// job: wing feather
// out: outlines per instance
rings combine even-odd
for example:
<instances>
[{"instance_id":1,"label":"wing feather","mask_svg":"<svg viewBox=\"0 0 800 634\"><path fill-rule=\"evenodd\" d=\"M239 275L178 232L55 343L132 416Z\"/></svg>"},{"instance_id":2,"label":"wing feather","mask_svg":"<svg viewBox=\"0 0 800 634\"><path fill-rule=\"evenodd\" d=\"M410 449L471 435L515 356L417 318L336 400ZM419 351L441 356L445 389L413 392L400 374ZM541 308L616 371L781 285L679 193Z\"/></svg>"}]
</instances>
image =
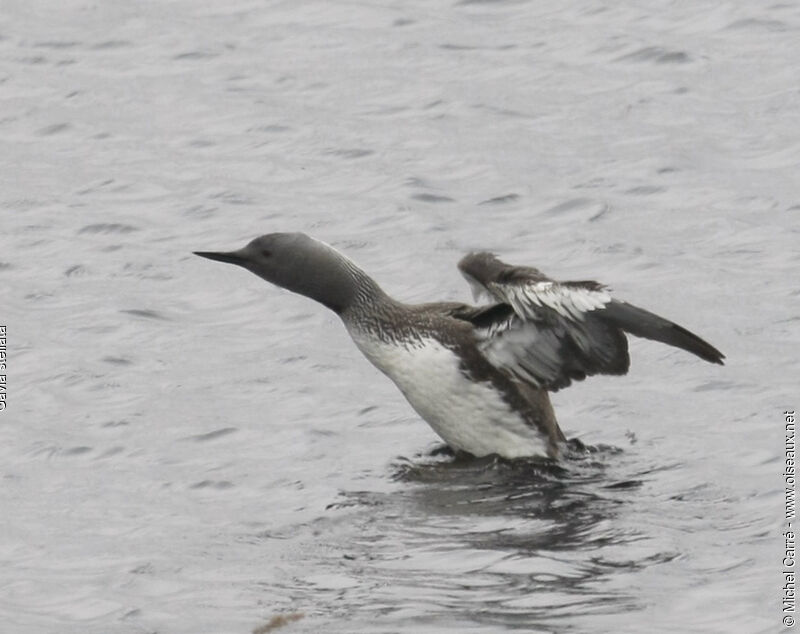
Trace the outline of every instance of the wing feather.
<instances>
[{"instance_id":1,"label":"wing feather","mask_svg":"<svg viewBox=\"0 0 800 634\"><path fill-rule=\"evenodd\" d=\"M483 289L497 303L491 309L498 319L484 319L476 328L480 348L490 363L521 381L536 387L554 391L593 374L626 374L630 364L625 332L680 347L708 361L721 364L724 356L712 346L680 326L634 306L613 299L605 286L595 281L558 282L547 277L536 268L506 265L490 253L473 253L462 259L458 266L473 288Z\"/></svg>"}]
</instances>

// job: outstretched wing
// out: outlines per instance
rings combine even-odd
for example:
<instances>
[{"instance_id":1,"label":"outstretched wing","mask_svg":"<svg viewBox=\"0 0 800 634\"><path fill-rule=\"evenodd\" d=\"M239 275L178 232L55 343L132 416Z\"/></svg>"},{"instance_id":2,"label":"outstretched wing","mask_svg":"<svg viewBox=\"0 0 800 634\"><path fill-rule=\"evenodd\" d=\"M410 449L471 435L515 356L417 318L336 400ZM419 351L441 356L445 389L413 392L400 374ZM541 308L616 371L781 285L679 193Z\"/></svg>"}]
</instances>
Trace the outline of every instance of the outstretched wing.
<instances>
[{"instance_id":1,"label":"outstretched wing","mask_svg":"<svg viewBox=\"0 0 800 634\"><path fill-rule=\"evenodd\" d=\"M556 282L534 268L510 266L488 253L473 253L462 259L458 267L477 295L484 294L511 310L483 313L481 321L472 320L481 339L479 345L489 362L524 382L554 391L593 374L626 374L630 363L625 332L680 347L708 361L722 364L723 355L711 345L674 323L631 305L612 299L606 287L594 281Z\"/></svg>"}]
</instances>

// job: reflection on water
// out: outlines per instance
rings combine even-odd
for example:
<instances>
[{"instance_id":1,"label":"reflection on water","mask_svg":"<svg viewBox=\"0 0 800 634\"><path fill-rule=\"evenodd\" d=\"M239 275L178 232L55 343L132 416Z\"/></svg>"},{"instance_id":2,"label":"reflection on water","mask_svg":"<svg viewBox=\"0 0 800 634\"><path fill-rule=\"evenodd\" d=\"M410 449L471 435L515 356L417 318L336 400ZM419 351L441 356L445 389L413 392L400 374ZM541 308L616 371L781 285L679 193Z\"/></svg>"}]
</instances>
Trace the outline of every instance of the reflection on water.
<instances>
[{"instance_id":1,"label":"reflection on water","mask_svg":"<svg viewBox=\"0 0 800 634\"><path fill-rule=\"evenodd\" d=\"M350 615L355 618L368 618L363 612L375 612L375 618L398 612L415 624L439 624L468 617L481 623L514 627L549 627L578 612L586 616L627 612L641 608L641 599L633 592L615 588L616 576L671 561L678 552L657 550L644 531L632 530L616 520L626 513L625 505L640 503L642 479L650 477L652 470L625 474L619 465L624 453L612 447L588 447L574 439L567 457L558 464L548 460L509 461L496 457L476 458L453 454L444 448L412 460L400 459L393 466L393 478L401 487L387 492L344 492L331 509L348 509L349 521L357 523L351 540L344 546L338 574L382 580L367 602ZM469 590L468 603L458 597Z\"/></svg>"}]
</instances>

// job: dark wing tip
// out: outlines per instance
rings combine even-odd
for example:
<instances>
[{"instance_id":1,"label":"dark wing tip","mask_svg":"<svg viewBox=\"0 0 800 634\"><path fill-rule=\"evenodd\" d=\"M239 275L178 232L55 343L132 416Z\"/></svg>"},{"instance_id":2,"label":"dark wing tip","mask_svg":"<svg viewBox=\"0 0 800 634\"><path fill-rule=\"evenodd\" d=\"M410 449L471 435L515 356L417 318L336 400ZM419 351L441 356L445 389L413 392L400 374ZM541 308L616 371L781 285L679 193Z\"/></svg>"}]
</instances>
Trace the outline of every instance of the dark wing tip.
<instances>
[{"instance_id":1,"label":"dark wing tip","mask_svg":"<svg viewBox=\"0 0 800 634\"><path fill-rule=\"evenodd\" d=\"M724 365L722 360L726 357L713 346L698 336L681 326L647 311L627 303L615 300L609 303L604 309L598 313L598 317L609 322L627 332L633 335L661 342L685 350L708 362Z\"/></svg>"},{"instance_id":2,"label":"dark wing tip","mask_svg":"<svg viewBox=\"0 0 800 634\"><path fill-rule=\"evenodd\" d=\"M677 335L674 340L664 342L679 347L694 354L704 360L714 364L724 365L725 355L713 346L695 334L680 326L674 324L672 329Z\"/></svg>"},{"instance_id":3,"label":"dark wing tip","mask_svg":"<svg viewBox=\"0 0 800 634\"><path fill-rule=\"evenodd\" d=\"M708 356L703 356L704 359L710 362L723 366L725 365L724 359L727 357L718 350L712 346L710 346L711 352Z\"/></svg>"}]
</instances>

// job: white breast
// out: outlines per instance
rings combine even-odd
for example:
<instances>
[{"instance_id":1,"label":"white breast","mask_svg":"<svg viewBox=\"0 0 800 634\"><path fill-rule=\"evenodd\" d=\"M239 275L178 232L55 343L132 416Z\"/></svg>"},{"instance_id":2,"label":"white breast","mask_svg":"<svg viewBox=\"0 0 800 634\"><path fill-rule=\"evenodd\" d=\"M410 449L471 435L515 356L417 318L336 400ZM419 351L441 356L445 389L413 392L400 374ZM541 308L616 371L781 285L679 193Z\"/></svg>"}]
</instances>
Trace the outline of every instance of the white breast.
<instances>
[{"instance_id":1,"label":"white breast","mask_svg":"<svg viewBox=\"0 0 800 634\"><path fill-rule=\"evenodd\" d=\"M429 423L436 433L452 447L480 457L495 453L507 458L547 456L547 444L543 436L506 402L490 382L474 382L461 371L459 359L453 351L431 337L401 344L386 343L371 335L352 328L350 334L359 349L375 366L392 379L418 414Z\"/></svg>"}]
</instances>

